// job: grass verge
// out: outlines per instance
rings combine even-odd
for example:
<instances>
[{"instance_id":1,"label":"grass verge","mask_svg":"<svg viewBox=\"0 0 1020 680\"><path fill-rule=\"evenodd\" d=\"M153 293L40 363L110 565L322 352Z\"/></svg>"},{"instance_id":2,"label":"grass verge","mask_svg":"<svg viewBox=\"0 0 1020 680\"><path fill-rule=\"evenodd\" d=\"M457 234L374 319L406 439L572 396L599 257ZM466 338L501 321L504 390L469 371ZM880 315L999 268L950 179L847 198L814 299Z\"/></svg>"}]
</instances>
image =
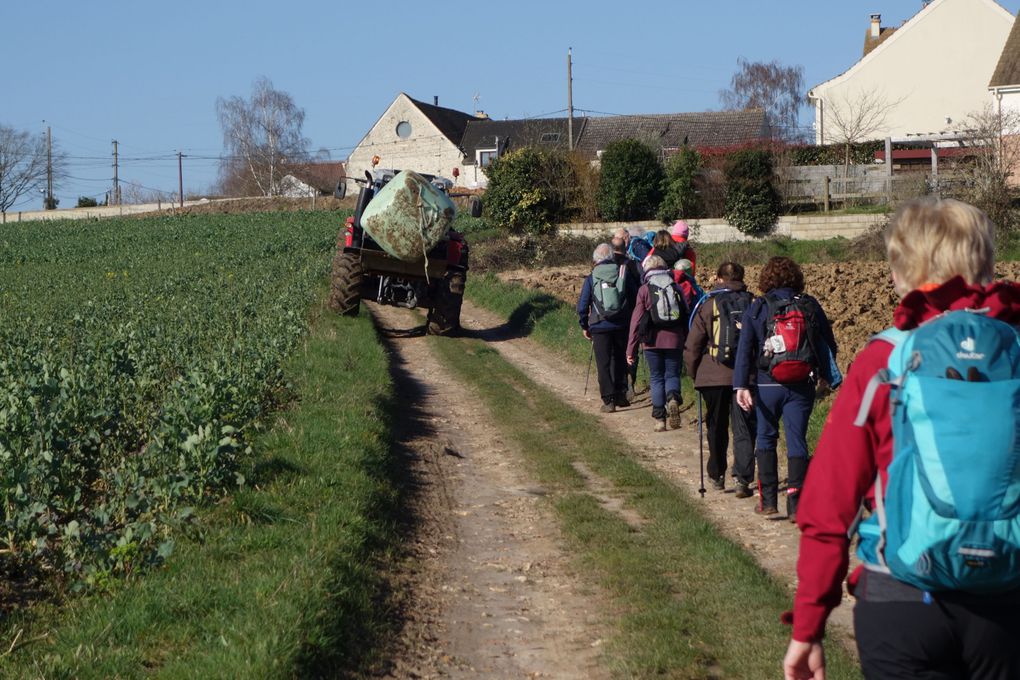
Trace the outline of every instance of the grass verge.
<instances>
[{"instance_id":1,"label":"grass verge","mask_svg":"<svg viewBox=\"0 0 1020 680\"><path fill-rule=\"evenodd\" d=\"M400 502L397 466L391 457L389 424L393 397L387 359L368 318L338 318L319 309L308 337L288 365L299 399L257 443L262 455L247 475L251 485L209 511L201 540L182 541L166 568L134 580L114 584L110 591L72 600L61 607L40 606L8 623L0 651L14 649L0 661L0 676L13 678L106 677L220 678L253 677L322 677L357 672L379 662L380 642L387 632L386 587L380 568L397 537L396 512Z\"/></svg>"},{"instance_id":2,"label":"grass verge","mask_svg":"<svg viewBox=\"0 0 1020 680\"><path fill-rule=\"evenodd\" d=\"M762 678L778 676L789 633L778 618L789 602L789 594L741 549L711 526L687 495L628 457L628 445L606 434L595 417L572 409L525 376L480 341L442 339L432 345L444 363L475 388L490 411L501 415L496 422L523 452L540 482L547 488L552 505L582 569L600 581L613 599L612 608L621 614L616 618L616 634L606 650L610 666L621 677L692 677ZM638 529L620 515L604 508L575 465L579 463L610 484L614 495L644 520ZM828 678L859 678L856 666L839 645L830 645Z\"/></svg>"}]
</instances>

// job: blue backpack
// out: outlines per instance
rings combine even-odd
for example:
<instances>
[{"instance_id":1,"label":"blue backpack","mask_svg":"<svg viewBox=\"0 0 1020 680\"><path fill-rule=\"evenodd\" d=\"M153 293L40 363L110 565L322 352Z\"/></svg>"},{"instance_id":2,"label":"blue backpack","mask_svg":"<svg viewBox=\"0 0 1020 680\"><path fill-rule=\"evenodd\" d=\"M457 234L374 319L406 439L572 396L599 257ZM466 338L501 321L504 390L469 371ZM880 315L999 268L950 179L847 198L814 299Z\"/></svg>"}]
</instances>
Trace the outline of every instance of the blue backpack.
<instances>
[{"instance_id":1,"label":"blue backpack","mask_svg":"<svg viewBox=\"0 0 1020 680\"><path fill-rule=\"evenodd\" d=\"M1015 328L975 310L947 312L911 331L889 329L876 336L895 345L886 367L869 383L854 425L863 426L878 386L889 384L894 450L884 494L880 476L876 479L874 512L857 527L860 538L857 553L867 567L887 573L926 592L951 591L986 593L1007 591L1020 586L1020 334Z\"/></svg>"},{"instance_id":2,"label":"blue backpack","mask_svg":"<svg viewBox=\"0 0 1020 680\"><path fill-rule=\"evenodd\" d=\"M648 231L642 236L631 237L627 252L628 256L640 264L652 249L652 242L656 232L652 231Z\"/></svg>"}]
</instances>

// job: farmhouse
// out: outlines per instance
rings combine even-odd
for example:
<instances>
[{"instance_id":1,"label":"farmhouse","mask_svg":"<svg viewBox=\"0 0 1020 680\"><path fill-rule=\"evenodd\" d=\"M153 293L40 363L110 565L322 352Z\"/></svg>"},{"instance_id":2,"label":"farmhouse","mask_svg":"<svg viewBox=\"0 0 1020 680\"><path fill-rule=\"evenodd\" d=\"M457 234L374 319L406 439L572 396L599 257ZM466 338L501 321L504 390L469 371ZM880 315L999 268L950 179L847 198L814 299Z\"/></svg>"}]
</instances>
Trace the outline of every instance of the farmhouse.
<instances>
[{"instance_id":1,"label":"farmhouse","mask_svg":"<svg viewBox=\"0 0 1020 680\"><path fill-rule=\"evenodd\" d=\"M640 139L667 156L686 144L699 148L731 147L771 138L771 130L764 112L760 110L611 116L597 118L575 117L572 124L565 118L548 118L513 120L493 120L421 102L401 93L360 142L348 160L348 190L357 190L351 178L361 177L372 168L372 157L379 156L380 168L409 168L454 179L457 186L472 187L486 186L487 181L484 169L492 160L512 149L530 146L566 150L572 147L585 158L595 164L608 144L626 138Z\"/></svg>"},{"instance_id":2,"label":"farmhouse","mask_svg":"<svg viewBox=\"0 0 1020 680\"><path fill-rule=\"evenodd\" d=\"M881 26L881 15L873 14L865 38L863 56L845 72L812 88L807 95L815 109L815 137L818 144L892 137L898 139L935 135L958 130L968 115L982 109L988 101L988 84L1014 23L1014 17L994 0L933 0L901 26L894 29Z\"/></svg>"},{"instance_id":3,"label":"farmhouse","mask_svg":"<svg viewBox=\"0 0 1020 680\"><path fill-rule=\"evenodd\" d=\"M432 105L418 101L401 92L350 154L347 164L348 177L364 177L365 172L372 170L372 158L379 155L382 168L413 168L421 172L452 178L452 169L462 167L463 155L460 145L468 122L482 119L463 112L438 106L438 97ZM357 186L348 178L348 190L357 193Z\"/></svg>"}]
</instances>

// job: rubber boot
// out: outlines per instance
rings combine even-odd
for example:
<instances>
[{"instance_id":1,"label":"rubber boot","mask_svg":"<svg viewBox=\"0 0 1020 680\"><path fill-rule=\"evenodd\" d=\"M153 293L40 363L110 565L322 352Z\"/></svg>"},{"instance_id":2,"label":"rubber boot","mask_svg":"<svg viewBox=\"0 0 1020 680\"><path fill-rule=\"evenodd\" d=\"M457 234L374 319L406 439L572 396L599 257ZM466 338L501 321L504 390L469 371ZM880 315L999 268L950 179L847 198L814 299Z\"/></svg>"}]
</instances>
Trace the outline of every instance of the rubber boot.
<instances>
[{"instance_id":1,"label":"rubber boot","mask_svg":"<svg viewBox=\"0 0 1020 680\"><path fill-rule=\"evenodd\" d=\"M772 515L778 513L778 458L776 449L760 449L755 451L755 455L758 466L758 474L759 504L754 511L761 515Z\"/></svg>"},{"instance_id":2,"label":"rubber boot","mask_svg":"<svg viewBox=\"0 0 1020 680\"><path fill-rule=\"evenodd\" d=\"M788 480L786 496L786 506L788 519L792 522L796 522L796 516L799 500L808 466L809 459L800 457L792 457L788 459Z\"/></svg>"}]
</instances>

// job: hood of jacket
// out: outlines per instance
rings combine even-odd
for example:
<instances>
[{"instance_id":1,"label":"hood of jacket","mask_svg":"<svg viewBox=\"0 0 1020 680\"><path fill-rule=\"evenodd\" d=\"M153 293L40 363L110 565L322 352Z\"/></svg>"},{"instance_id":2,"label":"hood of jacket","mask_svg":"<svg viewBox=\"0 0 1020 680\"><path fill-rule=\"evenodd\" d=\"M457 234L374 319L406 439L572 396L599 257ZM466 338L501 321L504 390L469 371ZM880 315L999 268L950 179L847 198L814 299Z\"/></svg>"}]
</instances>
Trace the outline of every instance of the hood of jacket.
<instances>
[{"instance_id":1,"label":"hood of jacket","mask_svg":"<svg viewBox=\"0 0 1020 680\"><path fill-rule=\"evenodd\" d=\"M917 289L909 293L902 299L894 313L894 324L897 329L906 330L915 328L925 321L947 311L970 309L987 309L988 316L1013 325L1020 325L1020 284L1004 281L997 281L985 286L967 284L960 275L932 289Z\"/></svg>"}]
</instances>

